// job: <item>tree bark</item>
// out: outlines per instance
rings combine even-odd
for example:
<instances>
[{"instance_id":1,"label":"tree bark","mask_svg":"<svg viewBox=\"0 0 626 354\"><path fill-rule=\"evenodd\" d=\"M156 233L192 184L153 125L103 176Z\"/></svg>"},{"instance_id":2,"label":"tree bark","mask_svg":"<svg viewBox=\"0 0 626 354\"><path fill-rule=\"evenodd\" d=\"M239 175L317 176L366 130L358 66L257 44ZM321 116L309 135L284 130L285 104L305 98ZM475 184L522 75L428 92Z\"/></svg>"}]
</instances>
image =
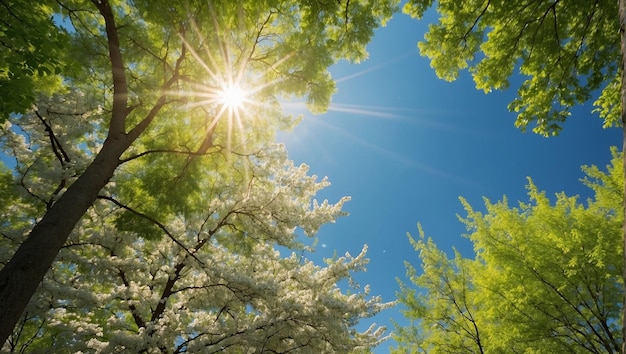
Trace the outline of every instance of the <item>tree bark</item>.
<instances>
[{"instance_id":1,"label":"tree bark","mask_svg":"<svg viewBox=\"0 0 626 354\"><path fill-rule=\"evenodd\" d=\"M624 215L622 242L622 255L624 262L622 270L622 279L624 282L622 294L622 353L626 353L626 85L623 83L626 83L626 0L619 0L619 25L621 48L622 53L620 66L622 71L621 84L621 98L622 132L623 136L622 151L624 166L624 183L622 187L624 188L624 202L622 206Z\"/></svg>"},{"instance_id":2,"label":"tree bark","mask_svg":"<svg viewBox=\"0 0 626 354\"><path fill-rule=\"evenodd\" d=\"M114 96L108 136L94 160L72 185L66 191L35 226L8 263L0 272L0 349L11 334L21 315L47 272L51 267L59 251L78 222L97 198L99 192L110 180L119 164L121 155L146 128L165 102L165 97L161 96L146 118L129 134L124 133L127 114L128 88L122 54L113 12L108 0L91 0L104 20L111 67ZM176 78L172 78L169 84Z\"/></svg>"},{"instance_id":3,"label":"tree bark","mask_svg":"<svg viewBox=\"0 0 626 354\"><path fill-rule=\"evenodd\" d=\"M28 303L47 272L51 267L56 256L77 223L96 199L100 190L108 183L119 163L120 156L127 149L126 135L114 139L110 138L106 140L99 154L85 171L67 190L35 226L27 238L20 246L10 261L0 272L0 343L4 344L10 335Z\"/></svg>"}]
</instances>

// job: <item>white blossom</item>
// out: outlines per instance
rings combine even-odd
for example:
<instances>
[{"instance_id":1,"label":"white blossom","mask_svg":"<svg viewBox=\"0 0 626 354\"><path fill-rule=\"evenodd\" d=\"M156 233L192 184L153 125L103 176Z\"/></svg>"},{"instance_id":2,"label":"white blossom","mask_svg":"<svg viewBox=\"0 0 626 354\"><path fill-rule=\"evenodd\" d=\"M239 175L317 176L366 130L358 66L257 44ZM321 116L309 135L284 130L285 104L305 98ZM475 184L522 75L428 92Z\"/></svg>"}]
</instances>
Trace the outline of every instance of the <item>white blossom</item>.
<instances>
[{"instance_id":1,"label":"white blossom","mask_svg":"<svg viewBox=\"0 0 626 354\"><path fill-rule=\"evenodd\" d=\"M344 352L372 347L385 338L385 329L374 325L360 334L353 326L392 305L370 294L368 285L361 293L351 277L352 273L365 270L367 246L355 257L348 254L320 265L302 257L301 250L310 250L299 241L296 229L312 238L321 226L343 215L342 207L350 198L343 198L334 203L315 200L315 193L329 185L327 180L308 175L308 165L294 166L282 145L259 147L256 153L227 158L209 156L198 162L212 172L195 181L194 189L180 188L171 203L182 208L159 209L161 195L138 192L136 175L150 170L150 166L140 162L123 167L105 192L131 209L158 221L160 226L105 200L98 201L80 222L29 307L25 325L34 328L44 323L41 335L31 342L34 349L40 342L49 344L48 350L78 352L155 352L167 347L166 352L203 352L222 350L248 353L261 348L281 352L305 346L307 352ZM69 169L51 170L39 162L44 153L28 145L23 133L13 129L0 137L4 147L19 155L16 179L26 178L29 191L45 202L63 179L72 179ZM0 210L15 220L28 220L35 211L33 195L26 193L12 205ZM25 223L12 222L4 234L17 236L8 249L19 243ZM276 248L278 244L292 249L294 253L284 258ZM346 278L353 287L350 293L336 285ZM84 167L79 157L70 167L77 171ZM75 156L89 153L84 146L72 151ZM3 250L3 260L11 253ZM68 126L64 134L73 134Z\"/></svg>"}]
</instances>

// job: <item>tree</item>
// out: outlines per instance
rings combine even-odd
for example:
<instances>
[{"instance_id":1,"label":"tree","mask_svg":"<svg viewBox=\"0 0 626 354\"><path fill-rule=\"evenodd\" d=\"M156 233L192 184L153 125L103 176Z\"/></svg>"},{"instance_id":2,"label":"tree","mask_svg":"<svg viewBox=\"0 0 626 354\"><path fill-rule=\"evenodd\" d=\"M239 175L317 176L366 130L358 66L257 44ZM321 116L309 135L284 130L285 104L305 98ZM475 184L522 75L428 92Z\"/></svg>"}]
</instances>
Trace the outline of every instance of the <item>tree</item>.
<instances>
[{"instance_id":1,"label":"tree","mask_svg":"<svg viewBox=\"0 0 626 354\"><path fill-rule=\"evenodd\" d=\"M195 166L199 156L212 152L217 143L233 154L242 144L253 147L262 141L271 141L275 128L291 126L293 119L281 113L279 98L303 97L313 111L325 110L335 86L326 68L339 59L358 61L366 57L365 46L373 34L373 29L388 19L397 6L397 1L372 2L364 1L335 2L249 1L212 2L126 1L93 0L89 3L69 0L49 2L46 11L29 12L29 8L1 2L19 22L37 16L37 23L46 23L46 29L63 35L51 35L55 42L69 36L67 58L75 69L59 73L64 89L57 89L54 97L39 96L32 111L39 123L19 126L25 129L20 136L28 142L30 136L44 131L50 144L28 146L33 155L45 149L52 150L51 158L22 163L18 159L15 172L29 204L38 200L41 214L31 217L35 224L0 273L0 342L4 342L12 332L30 299L75 227L105 188L114 199L119 186L129 198L150 201L142 213L157 221L192 201L186 194L193 190L192 183L180 189L174 179L166 186L160 174L151 174L155 169L178 170L177 174L210 173ZM110 181L122 164L129 166L140 160L165 163L160 166L146 164L146 171L136 171L133 180L123 187ZM238 86L245 90L247 104L240 106L225 103L224 93ZM43 18L56 9L64 16L61 23L53 27ZM78 128L56 122L71 116L83 117ZM44 110L47 99L62 103L60 110ZM54 187L39 189L40 178L54 180ZM174 160L154 158L158 154L185 156ZM18 94L27 100L46 90ZM29 171L46 165L45 173L37 175ZM23 32L26 43L34 43L28 30ZM169 193L153 195L148 194L158 188ZM43 65L45 58L32 61L32 66ZM29 78L34 76L28 71L14 74ZM3 32L12 25L3 22ZM153 190L141 189L155 183ZM3 130L14 129L7 123Z\"/></svg>"},{"instance_id":2,"label":"tree","mask_svg":"<svg viewBox=\"0 0 626 354\"><path fill-rule=\"evenodd\" d=\"M421 230L419 239L410 239L419 255L423 271L421 275L407 261L407 273L412 284L402 284L398 300L406 306L405 314L412 322L410 326L399 328L395 336L400 345L396 352L468 353L537 352L599 353L621 352L621 299L623 286L621 245L622 156L613 148L613 160L606 173L595 167L583 167L588 176L584 181L596 194L583 206L576 197L569 197L562 193L556 194L554 203L529 180L528 191L530 202L511 207L506 198L495 204L485 200L486 214L476 211L462 199L468 216L462 219L471 233L466 236L474 243L475 259L464 258L457 250L451 260Z\"/></svg>"},{"instance_id":3,"label":"tree","mask_svg":"<svg viewBox=\"0 0 626 354\"><path fill-rule=\"evenodd\" d=\"M294 166L282 145L267 145L249 153L227 153L217 145L209 154L195 158L184 173L175 163L188 163L188 155L153 154L154 160L138 159L123 165L113 178L114 188L105 188L65 244L5 347L6 351L101 352L220 352L226 349L233 352L286 352L292 350L315 352L344 352L370 348L381 340L384 329L374 327L360 334L352 328L359 321L390 305L381 303L379 297L368 298L368 291L352 294L342 292L336 284L366 266L365 250L355 258L350 256L329 260L326 267L319 267L302 255L311 249L299 243L294 228L311 237L323 225L343 214L341 208L347 197L334 204L313 202L315 193L329 184L307 174L307 165ZM19 205L2 216L14 218L4 231L2 250L8 250L18 245L26 225L14 219L37 216L37 210ZM173 179L184 192L184 201L169 193L171 211L162 211L159 195L168 194L166 188ZM156 174L168 183L138 186L135 180L140 173ZM26 195L21 184L6 185L3 192ZM38 122L35 113L19 118L21 125ZM32 163L31 174L46 173L45 164ZM21 140L18 131L7 131L3 137L7 141ZM275 249L276 244L291 248L292 252L287 258ZM32 193L43 188L27 177L26 185ZM70 118L58 123L73 126L82 118ZM47 137L43 134L30 140L43 143ZM38 179L43 184L54 186L50 179ZM51 158L52 151L42 151ZM209 172L202 174L190 169Z\"/></svg>"},{"instance_id":4,"label":"tree","mask_svg":"<svg viewBox=\"0 0 626 354\"><path fill-rule=\"evenodd\" d=\"M558 134L570 113L572 107L596 97L596 92L601 91L594 104L604 122L604 127L621 126L626 129L626 67L626 1L601 0L571 3L562 1L527 0L514 2L481 0L459 2L451 1L437 1L437 11L440 15L439 23L430 25L424 42L419 43L420 52L431 59L431 65L439 77L453 81L462 69L469 69L478 88L486 92L508 88L514 71L518 68L522 82L518 89L518 96L509 105L510 110L518 113L515 125L524 130L534 122L533 131L546 136ZM404 12L416 18L421 18L434 1L430 0L411 0L404 6ZM626 295L625 291L622 317L626 320ZM626 250L626 223L624 229L624 250ZM624 131L624 149L626 149L626 131ZM621 336L626 339L626 326ZM626 193L622 201L626 206Z\"/></svg>"}]
</instances>

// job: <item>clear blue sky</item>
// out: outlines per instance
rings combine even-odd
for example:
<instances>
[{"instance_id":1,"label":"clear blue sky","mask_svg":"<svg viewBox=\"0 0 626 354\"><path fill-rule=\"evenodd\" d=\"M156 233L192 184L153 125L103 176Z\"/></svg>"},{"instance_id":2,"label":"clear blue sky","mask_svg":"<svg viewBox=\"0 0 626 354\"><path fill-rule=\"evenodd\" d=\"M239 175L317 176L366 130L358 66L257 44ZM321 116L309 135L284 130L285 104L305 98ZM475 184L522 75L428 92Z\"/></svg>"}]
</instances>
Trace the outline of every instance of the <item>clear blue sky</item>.
<instances>
[{"instance_id":1,"label":"clear blue sky","mask_svg":"<svg viewBox=\"0 0 626 354\"><path fill-rule=\"evenodd\" d=\"M417 236L416 223L421 223L427 235L448 253L455 247L467 256L472 256L471 244L461 236L466 231L455 215L464 213L457 197L464 196L476 210L484 210L483 196L495 201L506 195L512 204L518 200L527 200L525 187L527 175L549 195L563 191L570 195L590 196L589 191L578 181L584 176L580 168L583 164L607 165L610 159L609 146L621 146L622 137L619 129L602 129L602 121L593 111L591 103L576 108L559 137L544 138L530 132L523 133L514 127L515 115L505 108L517 92L513 84L509 91L486 94L476 90L469 74L465 71L457 81L450 83L437 79L426 58L419 56L416 45L422 38L432 17L419 22L399 13L385 28L379 29L369 47L370 58L357 66L342 62L331 69L339 87L328 113L317 116L306 114L301 124L292 132L279 135L279 141L285 143L294 162L308 164L313 174L327 176L333 185L318 195L333 202L345 195L353 197L344 209L351 214L321 229L316 253L308 256L317 259L347 252L357 256L363 244L368 244L370 263L366 272L355 277L362 285L371 284L371 294L381 294L385 301L394 301L398 286L395 278L405 279L404 260L419 266L419 261L406 236L407 231ZM404 323L398 307L375 316L374 321L393 329L389 319ZM376 353L387 353L391 342L386 342L376 349ZM364 321L363 328L367 327L372 321Z\"/></svg>"}]
</instances>

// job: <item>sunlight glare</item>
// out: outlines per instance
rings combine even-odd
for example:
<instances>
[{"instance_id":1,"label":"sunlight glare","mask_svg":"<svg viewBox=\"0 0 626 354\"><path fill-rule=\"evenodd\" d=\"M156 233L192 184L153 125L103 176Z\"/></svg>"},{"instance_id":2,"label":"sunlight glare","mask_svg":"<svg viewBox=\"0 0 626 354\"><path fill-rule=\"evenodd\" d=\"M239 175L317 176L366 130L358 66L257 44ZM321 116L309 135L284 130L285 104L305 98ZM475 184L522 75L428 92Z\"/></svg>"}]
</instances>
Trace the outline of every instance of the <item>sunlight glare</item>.
<instances>
[{"instance_id":1,"label":"sunlight glare","mask_svg":"<svg viewBox=\"0 0 626 354\"><path fill-rule=\"evenodd\" d=\"M265 94L264 91L279 82L281 78L259 81L266 73L276 71L279 66L293 56L295 52L286 55L265 68L256 68L250 63L250 59L255 57L255 51L259 49L256 41L246 42L247 38L234 36L232 42L219 34L221 25L220 18L209 0L209 10L215 30L208 35L204 33L194 20L190 24L197 37L202 39L198 46L187 40L184 33L178 34L183 43L185 52L189 54L206 74L198 77L181 77L181 81L189 86L181 90L171 91L177 95L186 96L187 106L191 108L200 107L206 117L205 129L199 129L197 135L201 141L209 141L211 146L217 146L212 139L207 140L203 135L212 136L218 124L225 127L215 136L226 141L217 140L219 144L230 151L234 148L241 148L246 145L247 125L252 126L259 123L250 124L257 118L270 116L259 113L269 109L273 114L277 108L267 103L274 94ZM268 129L274 129L273 121L268 120ZM233 146L233 139L237 139L237 146ZM237 130L240 134L234 134Z\"/></svg>"},{"instance_id":2,"label":"sunlight glare","mask_svg":"<svg viewBox=\"0 0 626 354\"><path fill-rule=\"evenodd\" d=\"M230 109L236 109L241 108L246 100L246 94L243 89L237 85L228 85L219 92L220 102Z\"/></svg>"}]
</instances>

